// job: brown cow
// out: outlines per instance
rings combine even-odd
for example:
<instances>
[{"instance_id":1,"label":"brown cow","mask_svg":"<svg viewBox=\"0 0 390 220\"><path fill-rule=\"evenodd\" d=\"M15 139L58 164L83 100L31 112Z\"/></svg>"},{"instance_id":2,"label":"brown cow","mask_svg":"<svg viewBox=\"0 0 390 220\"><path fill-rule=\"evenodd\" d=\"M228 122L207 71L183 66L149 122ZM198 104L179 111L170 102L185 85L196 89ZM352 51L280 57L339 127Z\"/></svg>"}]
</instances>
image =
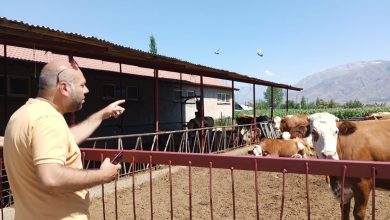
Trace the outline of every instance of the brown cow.
<instances>
[{"instance_id":1,"label":"brown cow","mask_svg":"<svg viewBox=\"0 0 390 220\"><path fill-rule=\"evenodd\" d=\"M319 158L350 160L383 161L390 161L390 120L376 120L354 121L346 121L335 123L338 119L334 116L328 113L317 113L309 116L311 130L313 137L313 144ZM345 182L346 192L350 192L354 194L347 195L344 203L343 210L344 215L342 219L349 219L349 215L352 196L354 199L355 205L353 211L354 219L364 219L367 205L372 185L372 180L364 178L347 178ZM337 177L331 177L331 186L334 193L337 197L340 197L340 185ZM386 180L376 179L376 186L385 189L390 190L390 180Z\"/></svg>"},{"instance_id":2,"label":"brown cow","mask_svg":"<svg viewBox=\"0 0 390 220\"><path fill-rule=\"evenodd\" d=\"M253 115L252 115L241 114L236 117L236 123L239 125L253 124L254 123L253 119ZM269 120L268 116L264 115L260 116L257 116L256 119L256 123L263 122L268 122Z\"/></svg>"},{"instance_id":3,"label":"brown cow","mask_svg":"<svg viewBox=\"0 0 390 220\"><path fill-rule=\"evenodd\" d=\"M252 152L256 156L260 156L283 157L293 157L300 158L304 157L305 158L311 155L310 151L310 147L305 140L299 138L289 139L288 140L278 139L264 138L259 144L255 146Z\"/></svg>"},{"instance_id":4,"label":"brown cow","mask_svg":"<svg viewBox=\"0 0 390 220\"><path fill-rule=\"evenodd\" d=\"M300 138L308 137L310 133L308 118L308 115L307 115L301 114L303 115L288 115L283 117L280 121L280 125L276 124L279 122L275 121L275 126L281 133L285 132L289 132L291 136L291 138L299 137Z\"/></svg>"},{"instance_id":5,"label":"brown cow","mask_svg":"<svg viewBox=\"0 0 390 220\"><path fill-rule=\"evenodd\" d=\"M368 115L364 117L364 120L385 120L390 119L390 112L379 112L377 113L373 113Z\"/></svg>"}]
</instances>

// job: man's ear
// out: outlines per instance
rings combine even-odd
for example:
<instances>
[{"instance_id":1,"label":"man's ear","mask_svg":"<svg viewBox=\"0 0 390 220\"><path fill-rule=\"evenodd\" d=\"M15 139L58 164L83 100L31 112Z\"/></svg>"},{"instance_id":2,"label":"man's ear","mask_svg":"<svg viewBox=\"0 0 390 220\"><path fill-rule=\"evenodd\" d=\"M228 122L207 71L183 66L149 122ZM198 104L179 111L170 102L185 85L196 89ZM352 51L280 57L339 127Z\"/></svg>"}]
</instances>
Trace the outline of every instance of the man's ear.
<instances>
[{"instance_id":1,"label":"man's ear","mask_svg":"<svg viewBox=\"0 0 390 220\"><path fill-rule=\"evenodd\" d=\"M58 86L59 90L62 95L69 96L70 89L69 85L65 82L61 81L62 82L59 82Z\"/></svg>"}]
</instances>

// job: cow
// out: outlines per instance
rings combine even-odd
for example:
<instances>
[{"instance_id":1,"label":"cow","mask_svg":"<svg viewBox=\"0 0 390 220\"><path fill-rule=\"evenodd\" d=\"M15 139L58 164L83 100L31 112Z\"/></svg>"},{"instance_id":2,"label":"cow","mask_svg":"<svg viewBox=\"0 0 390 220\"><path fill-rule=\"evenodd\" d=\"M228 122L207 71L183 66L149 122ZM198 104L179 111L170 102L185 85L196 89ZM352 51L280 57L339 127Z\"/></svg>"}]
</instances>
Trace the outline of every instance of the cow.
<instances>
[{"instance_id":1,"label":"cow","mask_svg":"<svg viewBox=\"0 0 390 220\"><path fill-rule=\"evenodd\" d=\"M390 112L379 112L377 113L373 113L368 115L364 117L364 120L385 120L390 119Z\"/></svg>"},{"instance_id":2,"label":"cow","mask_svg":"<svg viewBox=\"0 0 390 220\"><path fill-rule=\"evenodd\" d=\"M244 144L248 144L252 142L252 141L257 142L262 138L266 136L267 135L262 132L261 133L261 128L260 123L267 123L270 121L268 117L269 116L264 115L256 117L256 126L252 130L250 125L254 123L253 116L251 115L241 114L236 117L236 121L237 125L246 125L244 126L240 126L239 131L240 139L243 140ZM254 141L255 132L257 134L256 137L257 137Z\"/></svg>"},{"instance_id":3,"label":"cow","mask_svg":"<svg viewBox=\"0 0 390 220\"><path fill-rule=\"evenodd\" d=\"M241 114L236 117L236 123L239 125L253 124L254 123L253 116L251 115ZM260 116L257 116L256 119L256 123L264 122L268 122L269 120L268 116L264 115Z\"/></svg>"},{"instance_id":4,"label":"cow","mask_svg":"<svg viewBox=\"0 0 390 220\"><path fill-rule=\"evenodd\" d=\"M201 127L201 119L200 117L196 117L192 119L187 123L187 128L190 129L202 128ZM204 127L213 127L214 125L214 119L212 117L206 116L204 118Z\"/></svg>"},{"instance_id":5,"label":"cow","mask_svg":"<svg viewBox=\"0 0 390 220\"><path fill-rule=\"evenodd\" d=\"M194 149L197 150L192 152L200 152L200 145L201 145L199 141L201 140L201 131L197 130L195 131L188 131L188 137L189 145L192 146L196 146L198 147ZM197 117L191 119L187 124L187 129L196 129L201 128L201 119L199 116L195 116ZM203 120L205 128L209 128L214 126L214 120L212 117L208 116L204 116L204 120ZM206 133L207 129L205 129L205 131Z\"/></svg>"},{"instance_id":6,"label":"cow","mask_svg":"<svg viewBox=\"0 0 390 220\"><path fill-rule=\"evenodd\" d=\"M375 120L353 121L338 121L338 118L328 113L317 113L309 116L310 129L312 133L314 147L318 157L323 159L381 161L390 161L390 120ZM349 219L351 203L351 199L354 198L354 204L353 215L355 219L364 219L367 205L372 185L372 180L365 178L345 178L345 199L343 209L344 214L343 219ZM341 191L340 182L337 177L330 177L331 187L334 194L337 198L341 197ZM376 186L390 191L390 180L384 180L376 179Z\"/></svg>"},{"instance_id":7,"label":"cow","mask_svg":"<svg viewBox=\"0 0 390 220\"><path fill-rule=\"evenodd\" d=\"M277 131L281 133L285 132L289 132L291 136L291 138L295 138L297 137L301 138L308 137L310 133L308 118L308 115L302 114L300 115L287 115L282 118L278 117L275 117L274 120L275 125L274 126Z\"/></svg>"},{"instance_id":8,"label":"cow","mask_svg":"<svg viewBox=\"0 0 390 220\"><path fill-rule=\"evenodd\" d=\"M247 153L252 153L256 156L282 157L286 157L305 158L311 155L309 146L305 140L299 138L289 139L287 140L279 139L263 138L259 144L255 146L253 150Z\"/></svg>"}]
</instances>

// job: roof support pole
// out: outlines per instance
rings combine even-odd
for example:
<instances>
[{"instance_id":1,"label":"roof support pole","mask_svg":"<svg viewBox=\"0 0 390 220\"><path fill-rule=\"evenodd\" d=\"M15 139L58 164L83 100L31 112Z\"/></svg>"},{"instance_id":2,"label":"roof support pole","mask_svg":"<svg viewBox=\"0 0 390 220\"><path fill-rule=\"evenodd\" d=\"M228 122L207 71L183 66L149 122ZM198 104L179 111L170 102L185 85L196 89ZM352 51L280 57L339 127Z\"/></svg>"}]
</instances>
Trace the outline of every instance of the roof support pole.
<instances>
[{"instance_id":1,"label":"roof support pole","mask_svg":"<svg viewBox=\"0 0 390 220\"><path fill-rule=\"evenodd\" d=\"M158 69L154 69L154 126L155 132L158 132L159 130L159 76ZM156 146L156 150L159 151L159 137L157 134Z\"/></svg>"},{"instance_id":2,"label":"roof support pole","mask_svg":"<svg viewBox=\"0 0 390 220\"><path fill-rule=\"evenodd\" d=\"M289 92L288 94L289 90L287 88L286 90L286 115L288 115L289 105L288 107L289 101L288 103L289 99Z\"/></svg>"},{"instance_id":3,"label":"roof support pole","mask_svg":"<svg viewBox=\"0 0 390 220\"><path fill-rule=\"evenodd\" d=\"M184 104L182 100L183 96L183 85L182 78L182 74L180 71L180 113L181 125L181 129L184 129L184 125L183 110L183 103L185 106L185 101Z\"/></svg>"},{"instance_id":4,"label":"roof support pole","mask_svg":"<svg viewBox=\"0 0 390 220\"><path fill-rule=\"evenodd\" d=\"M235 113L234 111L235 107L235 101L234 86L234 80L232 80L232 90L231 88L232 94L231 93L232 101L232 112L231 116L232 114L231 118L232 116L231 121L231 125L234 125L234 120L235 116L234 112Z\"/></svg>"},{"instance_id":5,"label":"roof support pole","mask_svg":"<svg viewBox=\"0 0 390 220\"><path fill-rule=\"evenodd\" d=\"M4 124L3 126L4 130L3 132L4 134L7 123L7 119L9 119L8 112L8 107L7 109L8 103L8 82L7 84L8 78L8 74L7 67L8 63L7 54L7 46L8 45L4 44L4 58L3 67L5 75L4 80L4 116L4 121L3 119Z\"/></svg>"},{"instance_id":6,"label":"roof support pole","mask_svg":"<svg viewBox=\"0 0 390 220\"><path fill-rule=\"evenodd\" d=\"M254 137L253 135L253 140L256 140L257 136L256 129L256 103L255 98L256 100L255 91L255 84L253 84L253 125L254 123L253 127L253 131Z\"/></svg>"},{"instance_id":7,"label":"roof support pole","mask_svg":"<svg viewBox=\"0 0 390 220\"><path fill-rule=\"evenodd\" d=\"M123 85L123 78L122 65L123 64L119 63L120 80L121 96L121 98L126 99L127 97L123 96L128 93L124 92L125 91L126 91ZM123 115L120 115L120 123L121 123L120 127L121 131L121 135L125 134L124 133L124 119Z\"/></svg>"},{"instance_id":8,"label":"roof support pole","mask_svg":"<svg viewBox=\"0 0 390 220\"><path fill-rule=\"evenodd\" d=\"M72 126L76 124L76 117L75 112L71 112L70 115L70 125ZM71 61L74 59L72 55L68 55L68 60Z\"/></svg>"},{"instance_id":9,"label":"roof support pole","mask_svg":"<svg viewBox=\"0 0 390 220\"><path fill-rule=\"evenodd\" d=\"M274 111L274 92L273 94L274 87L271 87L271 119L273 119Z\"/></svg>"},{"instance_id":10,"label":"roof support pole","mask_svg":"<svg viewBox=\"0 0 390 220\"><path fill-rule=\"evenodd\" d=\"M201 136L201 153L204 153L205 143L205 139L204 122L204 88L203 79L203 75L200 75L200 102L201 100L200 105L201 127L202 129Z\"/></svg>"},{"instance_id":11,"label":"roof support pole","mask_svg":"<svg viewBox=\"0 0 390 220\"><path fill-rule=\"evenodd\" d=\"M253 84L253 123L256 123L256 110L255 105L256 107L255 94L255 84Z\"/></svg>"}]
</instances>

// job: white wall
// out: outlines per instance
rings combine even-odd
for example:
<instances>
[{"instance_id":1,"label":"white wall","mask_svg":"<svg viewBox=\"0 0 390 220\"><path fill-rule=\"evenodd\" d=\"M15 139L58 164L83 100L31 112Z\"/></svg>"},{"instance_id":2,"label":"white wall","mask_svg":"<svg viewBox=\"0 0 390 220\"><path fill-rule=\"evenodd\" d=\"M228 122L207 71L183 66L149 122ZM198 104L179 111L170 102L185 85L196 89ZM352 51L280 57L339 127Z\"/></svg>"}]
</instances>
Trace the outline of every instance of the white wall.
<instances>
[{"instance_id":1,"label":"white wall","mask_svg":"<svg viewBox=\"0 0 390 220\"><path fill-rule=\"evenodd\" d=\"M231 90L227 89L223 89L215 88L205 87L204 92L204 105L205 116L209 116L214 118L214 120L218 120L221 116L224 117L231 117L232 113L232 94ZM195 117L196 107L195 100L189 100L185 105L185 121L187 122L191 119ZM217 102L217 93L224 93L230 95L228 102ZM200 91L199 87L189 86L185 86L184 89L189 90L195 91L196 95L200 95Z\"/></svg>"}]
</instances>

